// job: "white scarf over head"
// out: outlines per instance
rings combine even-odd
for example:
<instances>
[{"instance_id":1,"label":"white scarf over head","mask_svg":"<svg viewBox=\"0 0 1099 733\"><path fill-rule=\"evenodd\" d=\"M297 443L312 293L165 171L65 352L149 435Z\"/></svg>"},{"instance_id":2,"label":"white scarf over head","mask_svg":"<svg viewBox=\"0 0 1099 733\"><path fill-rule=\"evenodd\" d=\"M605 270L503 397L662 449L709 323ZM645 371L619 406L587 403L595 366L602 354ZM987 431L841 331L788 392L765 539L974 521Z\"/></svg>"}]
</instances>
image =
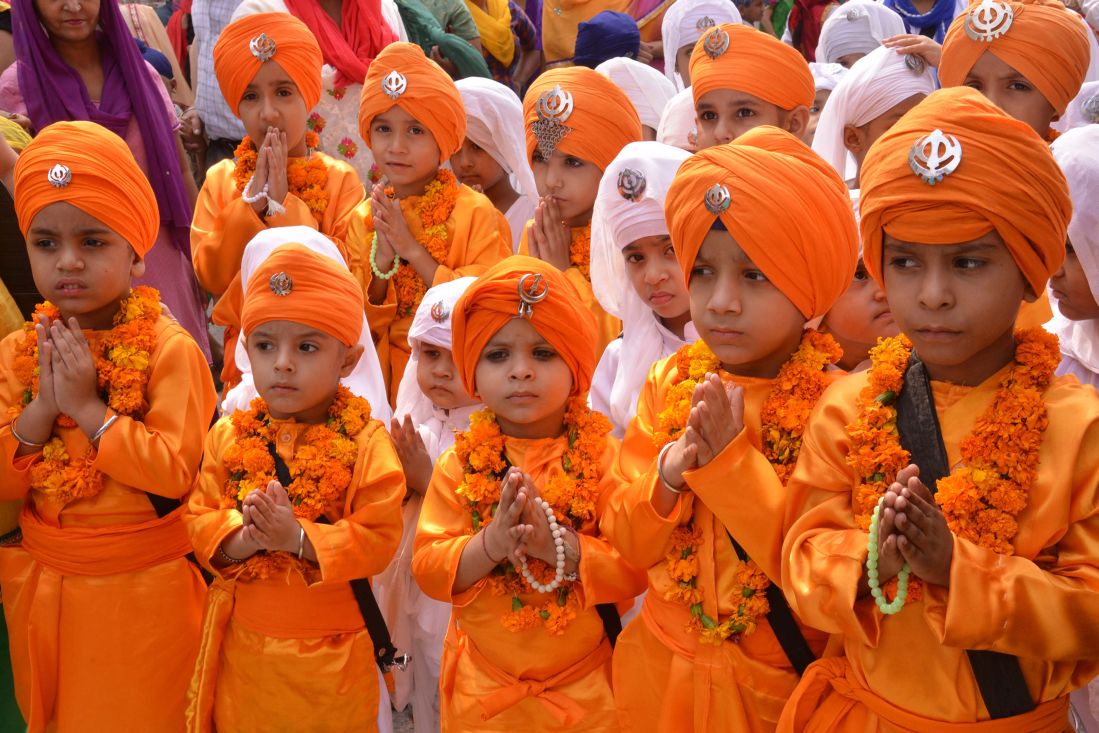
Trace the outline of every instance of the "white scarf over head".
<instances>
[{"instance_id":1,"label":"white scarf over head","mask_svg":"<svg viewBox=\"0 0 1099 733\"><path fill-rule=\"evenodd\" d=\"M816 51L816 60L831 63L846 55L857 53L867 54L879 47L883 39L907 33L903 21L897 13L876 0L850 0L834 10L823 23Z\"/></svg>"},{"instance_id":2,"label":"white scarf over head","mask_svg":"<svg viewBox=\"0 0 1099 733\"><path fill-rule=\"evenodd\" d=\"M731 0L676 0L665 13L662 23L661 32L665 58L665 74L678 91L683 89L685 85L676 68L676 56L679 49L687 45L694 45L699 38L712 27L730 23L737 24L742 22L741 15Z\"/></svg>"},{"instance_id":3,"label":"white scarf over head","mask_svg":"<svg viewBox=\"0 0 1099 733\"><path fill-rule=\"evenodd\" d=\"M696 115L691 87L687 87L671 98L665 107L664 112L657 130L657 142L686 150L694 147L695 143L691 139L692 135L697 135L697 126Z\"/></svg>"},{"instance_id":4,"label":"white scarf over head","mask_svg":"<svg viewBox=\"0 0 1099 733\"><path fill-rule=\"evenodd\" d=\"M810 70L814 78L815 88L818 92L823 90L830 91L834 90L841 79L845 76L848 69L837 63L809 62Z\"/></svg>"},{"instance_id":5,"label":"white scarf over head","mask_svg":"<svg viewBox=\"0 0 1099 733\"><path fill-rule=\"evenodd\" d=\"M1068 106L1065 113L1059 121L1052 123L1054 128L1064 132L1086 125L1099 123L1099 81L1090 81L1083 84L1078 94Z\"/></svg>"},{"instance_id":6,"label":"white scarf over head","mask_svg":"<svg viewBox=\"0 0 1099 733\"><path fill-rule=\"evenodd\" d=\"M668 101L677 93L674 85L663 75L651 66L626 57L616 57L603 62L596 67L595 71L608 78L623 91L633 104L642 124L656 130Z\"/></svg>"}]
</instances>

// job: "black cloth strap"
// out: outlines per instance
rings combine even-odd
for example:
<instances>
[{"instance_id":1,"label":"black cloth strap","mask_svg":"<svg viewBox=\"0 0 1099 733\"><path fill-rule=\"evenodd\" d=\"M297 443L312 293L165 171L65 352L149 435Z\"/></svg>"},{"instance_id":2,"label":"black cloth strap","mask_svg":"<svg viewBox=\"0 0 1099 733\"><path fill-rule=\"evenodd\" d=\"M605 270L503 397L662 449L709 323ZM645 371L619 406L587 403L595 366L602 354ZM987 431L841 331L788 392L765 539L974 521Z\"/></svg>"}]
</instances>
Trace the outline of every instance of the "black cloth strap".
<instances>
[{"instance_id":1,"label":"black cloth strap","mask_svg":"<svg viewBox=\"0 0 1099 733\"><path fill-rule=\"evenodd\" d=\"M767 619L788 660L800 676L815 659L814 655L799 627L780 587L771 581L767 587L765 593L769 606ZM726 533L740 561L747 563L750 559L748 555L726 528Z\"/></svg>"},{"instance_id":2,"label":"black cloth strap","mask_svg":"<svg viewBox=\"0 0 1099 733\"><path fill-rule=\"evenodd\" d=\"M933 494L937 491L937 481L950 474L949 462L939 423L929 376L921 361L913 352L904 379L904 386L897 400L897 425L902 447L910 453L912 462L920 468L920 478ZM1002 719L1024 714L1035 708L1016 656L988 650L966 650L977 683L986 707L992 719Z\"/></svg>"},{"instance_id":3,"label":"black cloth strap","mask_svg":"<svg viewBox=\"0 0 1099 733\"><path fill-rule=\"evenodd\" d=\"M604 603L602 604L597 604L596 609L603 624L605 633L612 647L616 645L617 639L622 630L622 622L615 603Z\"/></svg>"}]
</instances>

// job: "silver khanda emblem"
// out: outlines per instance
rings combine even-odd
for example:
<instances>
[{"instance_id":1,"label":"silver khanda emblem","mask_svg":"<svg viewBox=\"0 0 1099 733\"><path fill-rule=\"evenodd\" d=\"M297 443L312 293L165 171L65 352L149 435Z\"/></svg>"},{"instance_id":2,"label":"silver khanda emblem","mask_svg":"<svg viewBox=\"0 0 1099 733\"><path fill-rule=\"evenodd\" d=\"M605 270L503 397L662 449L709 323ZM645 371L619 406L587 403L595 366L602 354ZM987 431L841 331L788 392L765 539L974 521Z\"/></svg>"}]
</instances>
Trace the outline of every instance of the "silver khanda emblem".
<instances>
[{"instance_id":1,"label":"silver khanda emblem","mask_svg":"<svg viewBox=\"0 0 1099 733\"><path fill-rule=\"evenodd\" d=\"M719 215L725 212L729 207L731 203L731 198L728 189L720 184L716 183L706 191L704 199L705 206L708 211L715 215Z\"/></svg>"},{"instance_id":2,"label":"silver khanda emblem","mask_svg":"<svg viewBox=\"0 0 1099 733\"><path fill-rule=\"evenodd\" d=\"M704 32L708 29L716 26L716 22L711 16L704 16L696 22L696 28L700 33Z\"/></svg>"},{"instance_id":3,"label":"silver khanda emblem","mask_svg":"<svg viewBox=\"0 0 1099 733\"><path fill-rule=\"evenodd\" d=\"M559 85L555 85L552 89L540 95L536 103L537 120L531 124L531 130L535 137L539 151L545 159L551 157L559 144L573 129L563 124L570 116L574 107L574 101L571 93L562 89Z\"/></svg>"},{"instance_id":4,"label":"silver khanda emblem","mask_svg":"<svg viewBox=\"0 0 1099 733\"><path fill-rule=\"evenodd\" d=\"M269 286L274 295L281 297L287 296L292 292L293 286L293 282L291 276L284 272L278 272L270 277Z\"/></svg>"},{"instance_id":5,"label":"silver khanda emblem","mask_svg":"<svg viewBox=\"0 0 1099 733\"><path fill-rule=\"evenodd\" d=\"M964 22L964 30L970 39L977 42L991 42L1007 33L1013 23L1014 11L1007 3L996 0L982 0L976 5L971 7Z\"/></svg>"},{"instance_id":6,"label":"silver khanda emblem","mask_svg":"<svg viewBox=\"0 0 1099 733\"><path fill-rule=\"evenodd\" d=\"M936 128L933 132L918 139L914 144L909 155L909 163L912 170L920 179L932 186L936 185L957 169L962 158L962 146L956 137L944 133Z\"/></svg>"},{"instance_id":7,"label":"silver khanda emblem","mask_svg":"<svg viewBox=\"0 0 1099 733\"><path fill-rule=\"evenodd\" d=\"M520 278L518 284L518 293L520 300L517 317L529 319L533 317L533 306L546 298L549 292L549 284L541 274L527 273Z\"/></svg>"},{"instance_id":8,"label":"silver khanda emblem","mask_svg":"<svg viewBox=\"0 0 1099 733\"><path fill-rule=\"evenodd\" d=\"M905 56L905 66L916 75L922 75L926 68L926 63L921 56L914 54L909 54Z\"/></svg>"},{"instance_id":9,"label":"silver khanda emblem","mask_svg":"<svg viewBox=\"0 0 1099 733\"><path fill-rule=\"evenodd\" d=\"M450 311L445 307L442 301L438 301L431 306L430 315L433 321L437 323L442 324L446 322L450 315Z\"/></svg>"},{"instance_id":10,"label":"silver khanda emblem","mask_svg":"<svg viewBox=\"0 0 1099 733\"><path fill-rule=\"evenodd\" d=\"M390 100L396 100L406 92L407 88L407 80L402 74L395 70L393 70L382 79L381 86L383 92Z\"/></svg>"},{"instance_id":11,"label":"silver khanda emblem","mask_svg":"<svg viewBox=\"0 0 1099 733\"><path fill-rule=\"evenodd\" d=\"M251 39L249 45L249 49L252 55L261 62L266 62L274 57L277 49L277 45L275 41L264 33Z\"/></svg>"},{"instance_id":12,"label":"silver khanda emblem","mask_svg":"<svg viewBox=\"0 0 1099 733\"><path fill-rule=\"evenodd\" d=\"M63 164L57 163L47 172L47 178L50 184L56 188L63 188L70 184L72 179L71 169Z\"/></svg>"},{"instance_id":13,"label":"silver khanda emblem","mask_svg":"<svg viewBox=\"0 0 1099 733\"><path fill-rule=\"evenodd\" d=\"M645 191L647 183L643 172L628 168L624 168L619 174L617 184L618 191L621 196L628 201L635 202L639 200Z\"/></svg>"},{"instance_id":14,"label":"silver khanda emblem","mask_svg":"<svg viewBox=\"0 0 1099 733\"><path fill-rule=\"evenodd\" d=\"M867 16L867 12L859 8L852 8L847 11L846 16L847 21L852 22L856 22L861 18Z\"/></svg>"},{"instance_id":15,"label":"silver khanda emblem","mask_svg":"<svg viewBox=\"0 0 1099 733\"><path fill-rule=\"evenodd\" d=\"M1084 117L1090 123L1099 123L1099 93L1091 97L1084 102L1081 109Z\"/></svg>"},{"instance_id":16,"label":"silver khanda emblem","mask_svg":"<svg viewBox=\"0 0 1099 733\"><path fill-rule=\"evenodd\" d=\"M730 43L730 39L728 33L720 28L715 28L703 38L703 51L714 61L726 52Z\"/></svg>"}]
</instances>

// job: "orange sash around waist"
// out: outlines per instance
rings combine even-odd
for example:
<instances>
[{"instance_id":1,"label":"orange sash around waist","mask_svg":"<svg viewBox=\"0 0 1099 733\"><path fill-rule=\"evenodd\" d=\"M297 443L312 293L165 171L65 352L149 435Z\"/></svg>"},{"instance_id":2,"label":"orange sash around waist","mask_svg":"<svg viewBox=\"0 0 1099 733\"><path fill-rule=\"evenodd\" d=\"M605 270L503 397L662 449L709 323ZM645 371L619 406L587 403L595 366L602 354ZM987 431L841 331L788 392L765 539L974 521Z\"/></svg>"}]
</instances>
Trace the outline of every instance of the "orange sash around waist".
<instances>
[{"instance_id":1,"label":"orange sash around waist","mask_svg":"<svg viewBox=\"0 0 1099 733\"><path fill-rule=\"evenodd\" d=\"M279 581L238 582L234 584L235 602L233 612L234 619L249 629L273 638L314 638L361 631L364 627L364 622L348 582L308 586L298 577L293 577L290 583Z\"/></svg>"}]
</instances>

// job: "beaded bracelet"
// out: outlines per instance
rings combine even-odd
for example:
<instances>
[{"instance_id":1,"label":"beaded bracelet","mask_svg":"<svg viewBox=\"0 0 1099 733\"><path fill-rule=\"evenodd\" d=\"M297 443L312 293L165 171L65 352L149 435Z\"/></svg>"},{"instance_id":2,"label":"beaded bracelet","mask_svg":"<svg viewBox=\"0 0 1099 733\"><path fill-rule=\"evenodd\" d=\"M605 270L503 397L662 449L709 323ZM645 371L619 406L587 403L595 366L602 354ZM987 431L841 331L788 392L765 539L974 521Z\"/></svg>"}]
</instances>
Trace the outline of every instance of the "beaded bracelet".
<instances>
[{"instance_id":1,"label":"beaded bracelet","mask_svg":"<svg viewBox=\"0 0 1099 733\"><path fill-rule=\"evenodd\" d=\"M387 280L395 276L399 268L400 262L399 255L395 254L394 257L392 269L387 272L381 272L377 265L376 259L378 244L378 236L376 230L373 235L369 257L371 269L374 275L383 280Z\"/></svg>"},{"instance_id":2,"label":"beaded bracelet","mask_svg":"<svg viewBox=\"0 0 1099 733\"><path fill-rule=\"evenodd\" d=\"M910 568L905 562L897 576L898 582L897 594L893 601L886 601L879 583L878 567L879 555L878 545L880 513L886 498L882 496L872 513L868 543L867 573L868 583L872 594L878 607L883 614L892 615L898 613L905 605L907 594Z\"/></svg>"}]
</instances>

